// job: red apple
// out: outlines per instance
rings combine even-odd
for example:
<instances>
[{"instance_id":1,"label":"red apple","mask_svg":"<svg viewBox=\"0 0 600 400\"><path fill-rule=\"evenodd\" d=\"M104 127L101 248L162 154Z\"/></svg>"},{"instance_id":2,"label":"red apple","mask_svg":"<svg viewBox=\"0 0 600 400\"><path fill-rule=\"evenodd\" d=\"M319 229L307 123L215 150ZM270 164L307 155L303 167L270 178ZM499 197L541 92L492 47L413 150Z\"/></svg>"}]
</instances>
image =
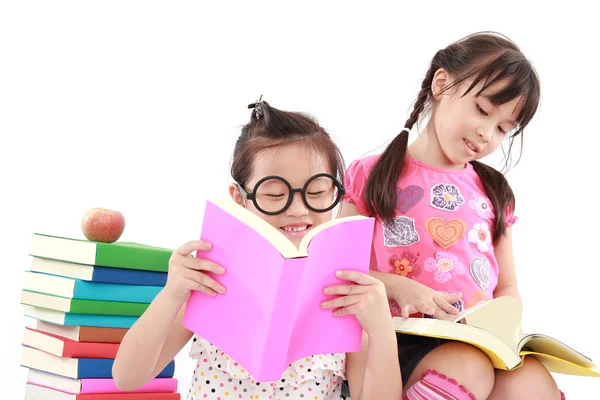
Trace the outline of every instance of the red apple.
<instances>
[{"instance_id":1,"label":"red apple","mask_svg":"<svg viewBox=\"0 0 600 400\"><path fill-rule=\"evenodd\" d=\"M120 237L124 230L125 226L125 220L123 216L119 211L100 208L92 208L84 214L81 224L82 231L86 238L91 241L110 243L116 242Z\"/></svg>"}]
</instances>

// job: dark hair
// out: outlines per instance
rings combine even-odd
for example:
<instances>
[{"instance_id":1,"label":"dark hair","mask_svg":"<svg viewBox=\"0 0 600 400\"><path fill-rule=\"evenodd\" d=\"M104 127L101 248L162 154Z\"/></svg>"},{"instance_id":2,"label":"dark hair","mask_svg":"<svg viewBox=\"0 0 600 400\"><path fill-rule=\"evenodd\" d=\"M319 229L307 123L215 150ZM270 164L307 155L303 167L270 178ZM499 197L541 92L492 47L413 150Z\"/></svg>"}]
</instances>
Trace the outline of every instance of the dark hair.
<instances>
[{"instance_id":1,"label":"dark hair","mask_svg":"<svg viewBox=\"0 0 600 400\"><path fill-rule=\"evenodd\" d=\"M245 185L252 174L255 158L258 153L266 149L295 142L303 143L323 155L328 163L329 173L335 176L343 183L345 168L345 164L341 152L324 128L312 117L304 113L284 111L271 107L265 100L249 105L253 110L249 122L242 127L241 133L235 145L231 170L232 178L241 185Z\"/></svg>"},{"instance_id":2,"label":"dark hair","mask_svg":"<svg viewBox=\"0 0 600 400\"><path fill-rule=\"evenodd\" d=\"M412 112L405 124L406 129L396 136L380 157L370 174L365 193L365 201L371 215L376 215L388 223L393 219L397 195L394 189L401 175L409 136L408 132L431 105L433 97L431 86L435 72L442 67L453 77L452 83L443 88L442 93L468 79L473 79L472 83L462 96L470 92L481 80L484 85L474 96L479 96L488 86L502 79L508 79L510 83L500 91L489 97L494 106L504 104L522 95L524 102L517 120L518 128L509 136L509 147L505 166L509 166L510 156L514 138L520 135L536 113L540 97L540 83L534 68L515 44L505 37L492 33L476 33L460 40L437 52L433 58L423 81ZM482 180L485 191L494 208L495 220L493 228L493 240L495 244L506 232L505 211L513 212L515 204L514 194L503 174L493 168L478 161L472 161L471 164Z\"/></svg>"}]
</instances>

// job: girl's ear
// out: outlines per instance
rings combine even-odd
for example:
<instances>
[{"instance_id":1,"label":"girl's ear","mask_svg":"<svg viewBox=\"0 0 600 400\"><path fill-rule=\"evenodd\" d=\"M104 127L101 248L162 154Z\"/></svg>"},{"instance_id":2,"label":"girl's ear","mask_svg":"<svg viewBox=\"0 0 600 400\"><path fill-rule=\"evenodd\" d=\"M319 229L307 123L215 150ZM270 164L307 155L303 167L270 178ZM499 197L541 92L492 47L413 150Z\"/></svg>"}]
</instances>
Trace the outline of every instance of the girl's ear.
<instances>
[{"instance_id":1,"label":"girl's ear","mask_svg":"<svg viewBox=\"0 0 600 400\"><path fill-rule=\"evenodd\" d=\"M450 76L447 71L443 68L439 68L435 73L432 80L431 89L433 94L433 98L438 101L443 93L443 89L450 83L451 83Z\"/></svg>"},{"instance_id":2,"label":"girl's ear","mask_svg":"<svg viewBox=\"0 0 600 400\"><path fill-rule=\"evenodd\" d=\"M236 183L231 183L229 186L229 193L233 201L242 206L245 207L245 204L246 200L240 192Z\"/></svg>"}]
</instances>

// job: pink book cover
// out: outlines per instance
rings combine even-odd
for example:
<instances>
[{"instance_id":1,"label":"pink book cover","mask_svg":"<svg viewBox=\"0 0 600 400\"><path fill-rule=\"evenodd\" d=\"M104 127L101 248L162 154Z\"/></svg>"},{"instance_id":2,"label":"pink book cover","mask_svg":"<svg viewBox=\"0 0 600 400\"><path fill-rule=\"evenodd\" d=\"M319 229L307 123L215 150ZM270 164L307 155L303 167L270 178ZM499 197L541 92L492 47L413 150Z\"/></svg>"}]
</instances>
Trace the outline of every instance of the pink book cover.
<instances>
[{"instance_id":1,"label":"pink book cover","mask_svg":"<svg viewBox=\"0 0 600 400\"><path fill-rule=\"evenodd\" d=\"M123 391L119 390L114 383L114 379L81 379L81 394L110 393L123 393ZM173 378L158 378L150 381L141 387L135 390L129 391L127 392L141 392L152 393L175 392L177 391L177 379Z\"/></svg>"},{"instance_id":2,"label":"pink book cover","mask_svg":"<svg viewBox=\"0 0 600 400\"><path fill-rule=\"evenodd\" d=\"M274 381L279 379L288 365L299 359L317 354L355 352L361 348L362 327L354 316L334 317L331 309L321 309L320 302L333 297L322 294L324 286L346 283L333 275L337 269L355 270L367 273L369 269L374 222L373 218L349 220L330 226L316 235L308 245L308 257L285 259L270 242L248 225L208 200L203 219L201 239L212 243L212 250L200 253L202 257L222 265L226 270L224 275L212 275L227 288L226 293L212 297L195 290L188 300L183 323L185 327L218 347L239 363L258 381Z\"/></svg>"},{"instance_id":3,"label":"pink book cover","mask_svg":"<svg viewBox=\"0 0 600 400\"><path fill-rule=\"evenodd\" d=\"M178 383L177 379L173 378L158 378L152 380L138 389L127 391L123 391L117 388L113 379L80 379L80 390L76 393L72 394L103 394L126 393L169 393L176 392ZM50 389L59 390L59 388L48 385L44 385L34 382L27 382L34 385L45 387Z\"/></svg>"}]
</instances>

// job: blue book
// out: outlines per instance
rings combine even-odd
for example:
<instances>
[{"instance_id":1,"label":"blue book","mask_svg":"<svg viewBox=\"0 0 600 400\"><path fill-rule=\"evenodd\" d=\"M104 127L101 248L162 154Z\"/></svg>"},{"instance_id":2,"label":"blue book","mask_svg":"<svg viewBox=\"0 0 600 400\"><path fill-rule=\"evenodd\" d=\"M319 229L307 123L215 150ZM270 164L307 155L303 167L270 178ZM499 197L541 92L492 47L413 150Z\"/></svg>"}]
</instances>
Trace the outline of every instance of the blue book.
<instances>
[{"instance_id":1,"label":"blue book","mask_svg":"<svg viewBox=\"0 0 600 400\"><path fill-rule=\"evenodd\" d=\"M130 316L97 315L95 314L77 314L59 311L24 305L24 312L25 316L39 320L65 326L89 326L96 327L119 328L130 328L137 321L138 317Z\"/></svg>"},{"instance_id":2,"label":"blue book","mask_svg":"<svg viewBox=\"0 0 600 400\"><path fill-rule=\"evenodd\" d=\"M158 293L162 290L163 286L149 286L117 284L110 283L92 282L54 275L29 271L26 271L24 276L23 289L30 291L41 293L72 299L111 301L139 303L151 303Z\"/></svg>"},{"instance_id":3,"label":"blue book","mask_svg":"<svg viewBox=\"0 0 600 400\"><path fill-rule=\"evenodd\" d=\"M22 346L21 366L75 379L90 379L99 378L112 379L112 367L115 359L72 358L60 357L30 347ZM175 367L174 359L158 374L157 378L173 378Z\"/></svg>"},{"instance_id":4,"label":"blue book","mask_svg":"<svg viewBox=\"0 0 600 400\"><path fill-rule=\"evenodd\" d=\"M165 286L167 277L167 272L161 272L108 267L80 264L38 257L33 257L30 267L31 271L73 278L74 279L96 282L134 285L157 286Z\"/></svg>"}]
</instances>

